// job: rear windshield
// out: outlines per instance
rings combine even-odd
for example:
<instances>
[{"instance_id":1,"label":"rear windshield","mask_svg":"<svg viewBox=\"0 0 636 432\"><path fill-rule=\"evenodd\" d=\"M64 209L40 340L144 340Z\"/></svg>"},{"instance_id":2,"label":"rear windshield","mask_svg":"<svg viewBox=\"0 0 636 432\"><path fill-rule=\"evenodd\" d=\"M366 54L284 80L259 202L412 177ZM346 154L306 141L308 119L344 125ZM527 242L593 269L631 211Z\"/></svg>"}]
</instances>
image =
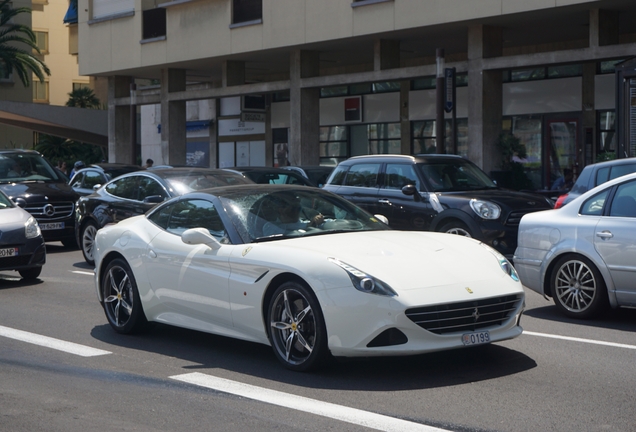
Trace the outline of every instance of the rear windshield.
<instances>
[{"instance_id":1,"label":"rear windshield","mask_svg":"<svg viewBox=\"0 0 636 432\"><path fill-rule=\"evenodd\" d=\"M0 154L0 183L9 183L33 181L50 182L67 182L54 168L48 161L38 154L30 154Z\"/></svg>"}]
</instances>

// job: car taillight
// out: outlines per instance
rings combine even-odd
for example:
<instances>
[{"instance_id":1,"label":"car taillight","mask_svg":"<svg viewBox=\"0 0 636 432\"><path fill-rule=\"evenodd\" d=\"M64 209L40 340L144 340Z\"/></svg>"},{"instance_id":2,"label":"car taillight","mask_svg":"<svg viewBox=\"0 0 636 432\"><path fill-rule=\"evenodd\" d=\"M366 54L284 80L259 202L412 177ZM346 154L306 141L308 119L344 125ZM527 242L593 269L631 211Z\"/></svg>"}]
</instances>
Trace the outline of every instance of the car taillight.
<instances>
[{"instance_id":1,"label":"car taillight","mask_svg":"<svg viewBox=\"0 0 636 432\"><path fill-rule=\"evenodd\" d=\"M557 209L562 207L566 198L567 198L568 194L564 194L564 195L559 196L554 206L554 209Z\"/></svg>"}]
</instances>

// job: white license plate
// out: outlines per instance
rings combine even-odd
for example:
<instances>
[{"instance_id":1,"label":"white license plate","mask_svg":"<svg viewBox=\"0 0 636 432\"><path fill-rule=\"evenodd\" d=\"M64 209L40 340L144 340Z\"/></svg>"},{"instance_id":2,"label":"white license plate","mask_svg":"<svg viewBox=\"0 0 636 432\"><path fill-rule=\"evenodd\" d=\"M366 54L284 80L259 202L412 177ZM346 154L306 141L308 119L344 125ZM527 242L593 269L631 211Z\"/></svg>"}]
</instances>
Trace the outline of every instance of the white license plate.
<instances>
[{"instance_id":1,"label":"white license plate","mask_svg":"<svg viewBox=\"0 0 636 432\"><path fill-rule=\"evenodd\" d=\"M5 249L0 249L0 258L17 256L18 254L18 248L3 248Z\"/></svg>"},{"instance_id":2,"label":"white license plate","mask_svg":"<svg viewBox=\"0 0 636 432\"><path fill-rule=\"evenodd\" d=\"M56 223L43 223L39 224L41 230L52 230L63 229L65 226L64 222L60 222Z\"/></svg>"},{"instance_id":3,"label":"white license plate","mask_svg":"<svg viewBox=\"0 0 636 432\"><path fill-rule=\"evenodd\" d=\"M462 336L462 341L464 345L476 345L490 343L490 336L488 331L483 331L479 332L476 332L464 334Z\"/></svg>"}]
</instances>

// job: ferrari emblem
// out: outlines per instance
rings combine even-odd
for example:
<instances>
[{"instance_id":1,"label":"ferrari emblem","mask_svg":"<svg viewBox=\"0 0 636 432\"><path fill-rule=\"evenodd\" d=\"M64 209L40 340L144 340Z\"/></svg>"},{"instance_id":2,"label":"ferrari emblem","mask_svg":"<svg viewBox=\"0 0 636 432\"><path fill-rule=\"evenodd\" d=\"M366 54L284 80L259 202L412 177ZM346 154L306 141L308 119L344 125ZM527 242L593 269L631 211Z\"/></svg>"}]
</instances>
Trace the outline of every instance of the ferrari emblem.
<instances>
[{"instance_id":1,"label":"ferrari emblem","mask_svg":"<svg viewBox=\"0 0 636 432\"><path fill-rule=\"evenodd\" d=\"M473 294L473 291L468 287L465 288L468 293Z\"/></svg>"},{"instance_id":2,"label":"ferrari emblem","mask_svg":"<svg viewBox=\"0 0 636 432\"><path fill-rule=\"evenodd\" d=\"M249 253L252 248L250 245L249 247L245 248L242 252L242 256L244 257L247 253Z\"/></svg>"}]
</instances>

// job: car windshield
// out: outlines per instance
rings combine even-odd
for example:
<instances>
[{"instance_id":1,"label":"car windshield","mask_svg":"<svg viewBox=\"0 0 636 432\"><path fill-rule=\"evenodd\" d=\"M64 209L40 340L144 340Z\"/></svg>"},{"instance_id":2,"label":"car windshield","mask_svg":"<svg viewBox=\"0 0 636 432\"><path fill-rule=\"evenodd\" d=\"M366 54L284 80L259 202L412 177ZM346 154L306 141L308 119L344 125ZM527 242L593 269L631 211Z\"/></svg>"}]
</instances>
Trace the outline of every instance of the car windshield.
<instances>
[{"instance_id":1,"label":"car windshield","mask_svg":"<svg viewBox=\"0 0 636 432\"><path fill-rule=\"evenodd\" d=\"M379 220L340 197L327 193L318 193L318 189L299 190L295 188L284 189L276 188L265 193L262 188L254 192L243 189L237 191L228 191L219 197L230 216L237 230L246 242L268 241L288 238L355 231L386 230L390 228Z\"/></svg>"},{"instance_id":2,"label":"car windshield","mask_svg":"<svg viewBox=\"0 0 636 432\"><path fill-rule=\"evenodd\" d=\"M191 171L189 172L177 172L169 174L166 179L175 190L180 194L184 194L193 191L216 187L243 184L251 184L253 183L239 174L223 171L213 172Z\"/></svg>"},{"instance_id":3,"label":"car windshield","mask_svg":"<svg viewBox=\"0 0 636 432\"><path fill-rule=\"evenodd\" d=\"M463 159L457 158L458 159L429 160L425 163L416 164L418 169L427 183L428 189L434 192L456 191L479 190L497 188L496 184L481 170L475 165Z\"/></svg>"},{"instance_id":4,"label":"car windshield","mask_svg":"<svg viewBox=\"0 0 636 432\"><path fill-rule=\"evenodd\" d=\"M9 208L15 207L14 206L14 205L10 200L4 193L0 193L0 209Z\"/></svg>"},{"instance_id":5,"label":"car windshield","mask_svg":"<svg viewBox=\"0 0 636 432\"><path fill-rule=\"evenodd\" d=\"M0 154L0 183L29 182L27 181L50 182L66 182L47 161L43 157L38 154L21 153L17 154Z\"/></svg>"}]
</instances>

